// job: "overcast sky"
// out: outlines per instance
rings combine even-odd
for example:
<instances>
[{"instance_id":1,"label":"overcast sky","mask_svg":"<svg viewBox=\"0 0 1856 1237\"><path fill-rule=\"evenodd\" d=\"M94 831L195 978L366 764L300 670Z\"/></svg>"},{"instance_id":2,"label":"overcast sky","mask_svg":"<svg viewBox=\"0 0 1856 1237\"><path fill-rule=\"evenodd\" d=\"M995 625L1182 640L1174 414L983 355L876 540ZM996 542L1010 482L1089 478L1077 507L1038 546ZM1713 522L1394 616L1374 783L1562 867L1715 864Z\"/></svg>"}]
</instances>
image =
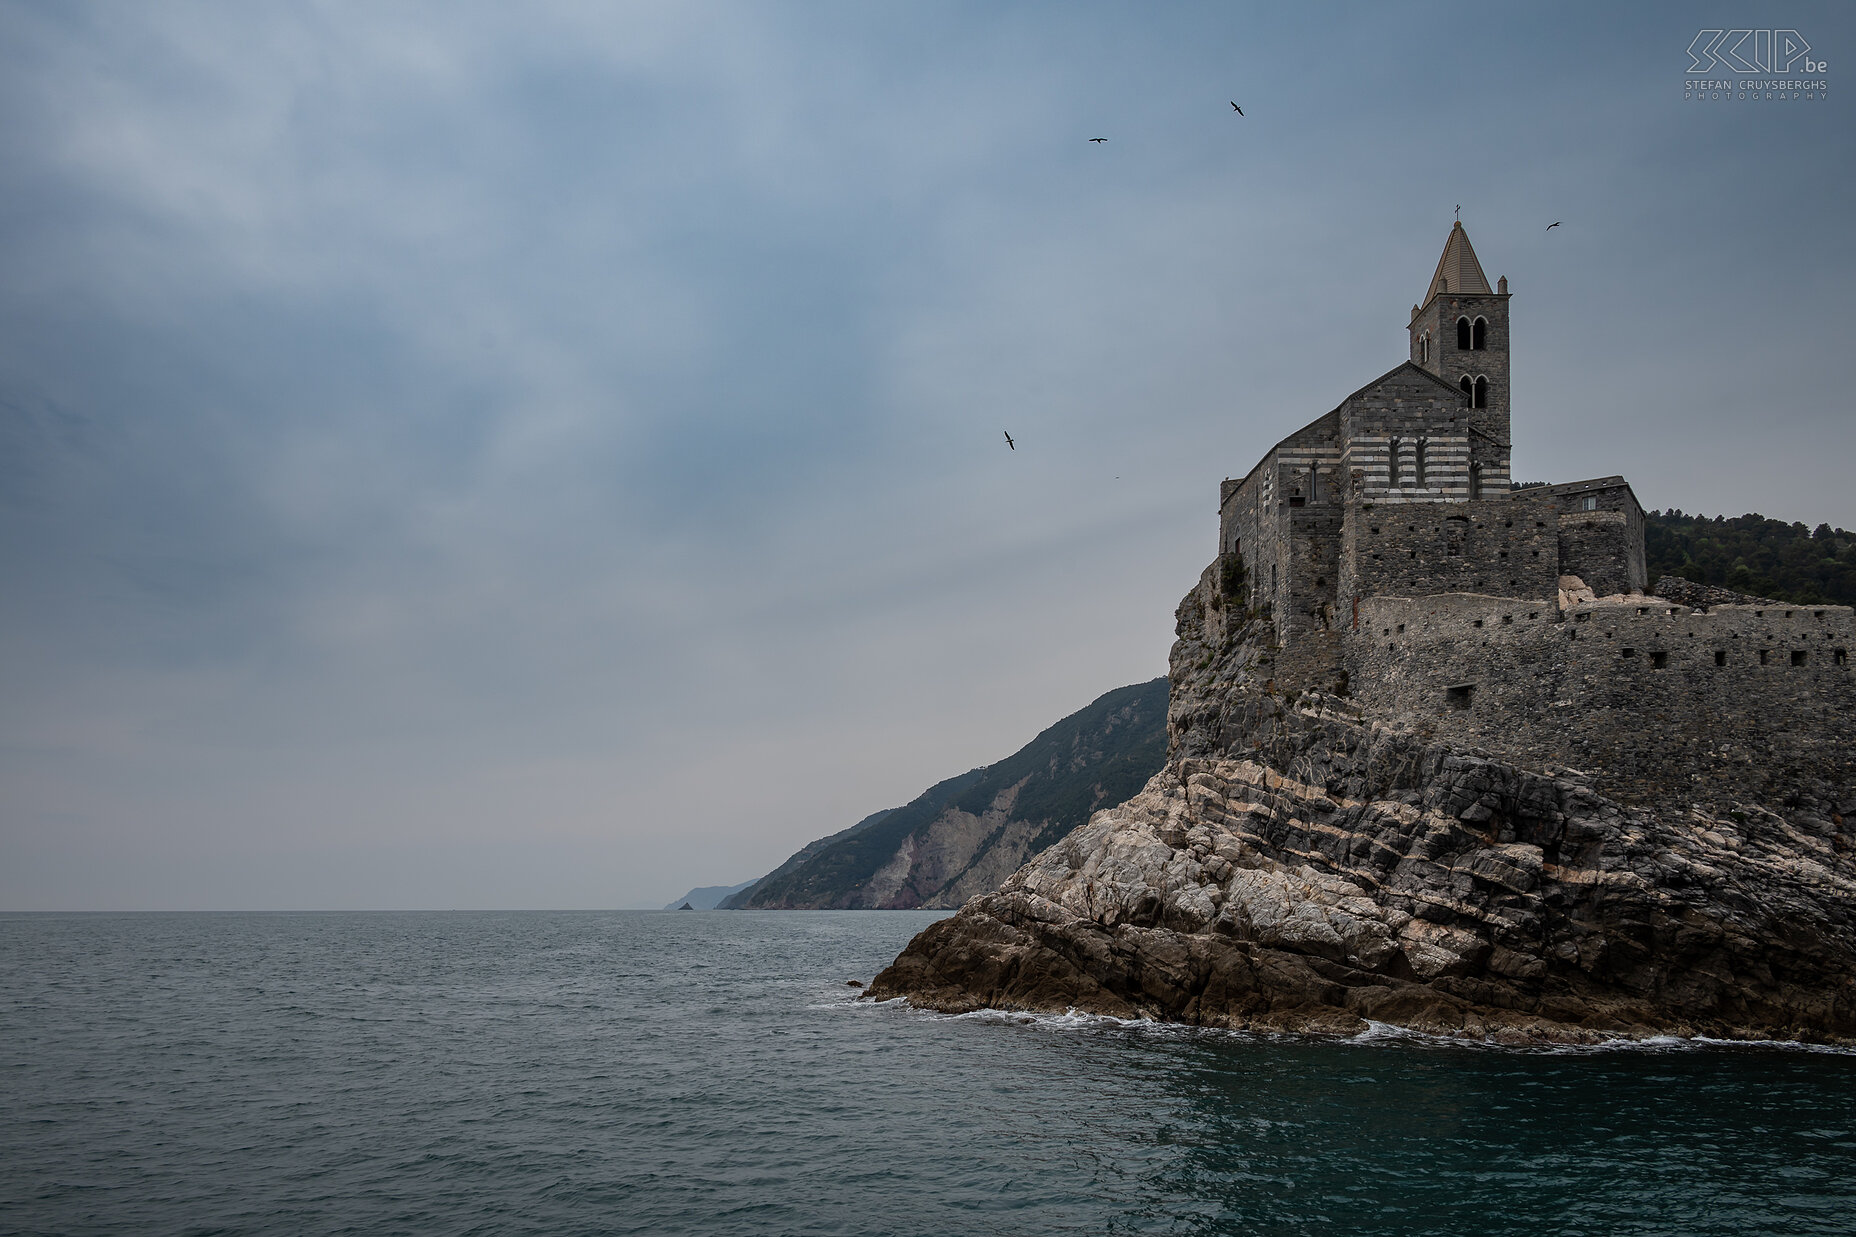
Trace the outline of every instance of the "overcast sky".
<instances>
[{"instance_id":1,"label":"overcast sky","mask_svg":"<svg viewBox=\"0 0 1856 1237\"><path fill-rule=\"evenodd\" d=\"M1218 482L1397 362L1457 206L1489 276L1512 282L1515 476L1556 482L1623 472L1646 506L1856 526L1850 381L1856 19L1842 6L1478 6L700 3L653 4L0 4L0 909L638 906L764 873L803 843L1013 749L1106 690L1164 674L1174 607L1215 551ZM1686 49L1702 26L1795 28L1827 64L1828 100L1684 101Z\"/></svg>"}]
</instances>

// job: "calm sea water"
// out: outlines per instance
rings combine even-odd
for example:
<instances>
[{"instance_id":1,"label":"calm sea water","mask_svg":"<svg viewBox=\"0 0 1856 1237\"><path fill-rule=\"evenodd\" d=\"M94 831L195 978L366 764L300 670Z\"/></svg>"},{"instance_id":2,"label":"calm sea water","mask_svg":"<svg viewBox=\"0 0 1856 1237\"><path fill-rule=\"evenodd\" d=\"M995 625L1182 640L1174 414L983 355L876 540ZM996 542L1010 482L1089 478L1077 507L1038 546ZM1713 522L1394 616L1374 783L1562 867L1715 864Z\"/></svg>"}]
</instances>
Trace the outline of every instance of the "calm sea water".
<instances>
[{"instance_id":1,"label":"calm sea water","mask_svg":"<svg viewBox=\"0 0 1856 1237\"><path fill-rule=\"evenodd\" d=\"M730 1234L1101 1233L1791 1234L1856 1232L1856 1057L1796 1049L1691 1046L1555 1053L1472 1049L1384 1036L1352 1041L1265 1039L1082 1019L947 1018L853 1002L845 980L866 980L935 915L902 913L613 913L0 916L0 1233Z\"/></svg>"}]
</instances>

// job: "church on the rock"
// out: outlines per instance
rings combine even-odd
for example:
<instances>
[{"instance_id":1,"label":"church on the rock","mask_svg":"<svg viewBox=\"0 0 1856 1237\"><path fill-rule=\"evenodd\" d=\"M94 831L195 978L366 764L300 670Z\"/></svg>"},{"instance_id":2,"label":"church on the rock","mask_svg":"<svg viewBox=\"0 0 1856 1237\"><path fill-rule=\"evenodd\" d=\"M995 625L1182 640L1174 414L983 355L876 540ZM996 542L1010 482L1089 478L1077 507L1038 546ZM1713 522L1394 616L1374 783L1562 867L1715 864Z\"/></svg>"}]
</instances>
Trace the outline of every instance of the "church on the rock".
<instances>
[{"instance_id":1,"label":"church on the rock","mask_svg":"<svg viewBox=\"0 0 1856 1237\"><path fill-rule=\"evenodd\" d=\"M1451 229L1427 292L1408 320L1409 358L1269 450L1248 475L1221 486L1219 555L1200 586L1207 620L1222 632L1265 620L1273 628L1267 675L1274 691L1322 693L1454 738L1555 763L1605 767L1615 781L1668 786L1699 782L1745 783L1747 763L1792 765L1815 776L1849 763L1848 752L1830 753L1856 714L1849 659L1851 608L1776 603L1646 575L1643 511L1623 477L1515 488L1510 479L1510 294L1504 277L1491 286L1460 222Z\"/></svg>"},{"instance_id":2,"label":"church on the rock","mask_svg":"<svg viewBox=\"0 0 1856 1237\"><path fill-rule=\"evenodd\" d=\"M1220 551L1246 570L1249 602L1270 612L1287 659L1312 671L1340 668L1342 633L1354 630L1358 606L1371 598L1453 594L1556 599L1562 577L1573 576L1596 595L1641 593L1646 587L1641 507L1621 476L1512 491L1510 477L1509 298L1506 277L1492 289L1460 221L1452 227L1423 303L1413 307L1408 327L1410 359L1346 397L1337 407L1279 443L1242 479L1223 482L1220 507Z\"/></svg>"}]
</instances>

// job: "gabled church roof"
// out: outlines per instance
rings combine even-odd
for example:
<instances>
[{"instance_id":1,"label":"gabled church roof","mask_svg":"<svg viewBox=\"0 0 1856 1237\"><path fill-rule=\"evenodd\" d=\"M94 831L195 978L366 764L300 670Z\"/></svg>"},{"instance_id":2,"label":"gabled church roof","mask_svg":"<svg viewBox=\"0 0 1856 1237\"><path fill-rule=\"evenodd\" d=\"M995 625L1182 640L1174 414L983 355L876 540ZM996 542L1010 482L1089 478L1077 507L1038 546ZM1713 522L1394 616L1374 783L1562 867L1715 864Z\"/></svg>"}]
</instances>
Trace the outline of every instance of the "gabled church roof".
<instances>
[{"instance_id":1,"label":"gabled church roof","mask_svg":"<svg viewBox=\"0 0 1856 1237\"><path fill-rule=\"evenodd\" d=\"M1463 397L1464 393L1460 387L1407 359L1349 395L1333 411L1337 412L1349 402L1388 382L1406 370L1458 397Z\"/></svg>"},{"instance_id":2,"label":"gabled church roof","mask_svg":"<svg viewBox=\"0 0 1856 1237\"><path fill-rule=\"evenodd\" d=\"M1453 225L1425 299L1426 304L1441 292L1479 294L1492 294L1492 290L1480 265L1466 232L1458 220Z\"/></svg>"}]
</instances>

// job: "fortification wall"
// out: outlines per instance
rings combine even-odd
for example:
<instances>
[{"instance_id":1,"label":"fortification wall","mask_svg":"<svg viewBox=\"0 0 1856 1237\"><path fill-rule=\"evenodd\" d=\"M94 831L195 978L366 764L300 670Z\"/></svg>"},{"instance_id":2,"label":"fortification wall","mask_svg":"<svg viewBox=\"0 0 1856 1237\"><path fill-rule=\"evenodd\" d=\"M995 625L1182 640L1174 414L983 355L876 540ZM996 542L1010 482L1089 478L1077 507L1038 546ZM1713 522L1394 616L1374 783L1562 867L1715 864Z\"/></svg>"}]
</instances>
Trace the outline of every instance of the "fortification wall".
<instances>
[{"instance_id":1,"label":"fortification wall","mask_svg":"<svg viewBox=\"0 0 1856 1237\"><path fill-rule=\"evenodd\" d=\"M1707 614L1652 597L1579 605L1562 614L1551 601L1456 594L1414 599L1379 597L1361 601L1359 629L1348 633L1342 655L1352 692L1362 704L1430 735L1472 744L1533 767L1584 769L1605 792L1642 803L1684 793L1692 803L1781 802L1800 793L1839 803L1856 802L1856 675L1848 661L1856 630L1848 607L1720 606Z\"/></svg>"},{"instance_id":2,"label":"fortification wall","mask_svg":"<svg viewBox=\"0 0 1856 1237\"><path fill-rule=\"evenodd\" d=\"M1340 596L1349 606L1354 597L1423 595L1460 592L1513 597L1554 597L1560 572L1558 514L1554 505L1506 495L1500 498L1464 503L1435 503L1362 506L1348 523L1342 539Z\"/></svg>"}]
</instances>

